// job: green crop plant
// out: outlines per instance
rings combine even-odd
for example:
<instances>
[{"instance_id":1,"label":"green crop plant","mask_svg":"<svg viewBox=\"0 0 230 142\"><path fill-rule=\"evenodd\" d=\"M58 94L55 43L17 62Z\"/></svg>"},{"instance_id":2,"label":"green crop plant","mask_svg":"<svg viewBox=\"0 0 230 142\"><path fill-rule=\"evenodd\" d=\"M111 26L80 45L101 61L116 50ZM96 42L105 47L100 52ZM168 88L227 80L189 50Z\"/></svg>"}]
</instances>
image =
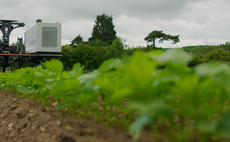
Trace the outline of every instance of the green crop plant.
<instances>
[{"instance_id":1,"label":"green crop plant","mask_svg":"<svg viewBox=\"0 0 230 142\"><path fill-rule=\"evenodd\" d=\"M98 69L86 74L82 73L84 67L77 63L73 67L71 71L63 71L63 64L57 60L53 60L43 63L45 69L41 66L34 68L23 68L10 73L0 74L0 89L16 93L24 97L28 97L38 100L42 103L49 105L52 103L51 98L55 100L58 104L55 108L83 117L89 117L98 122L103 120L109 125L114 123L118 123L122 125L132 134L136 141L145 127L150 127L154 132L156 139L164 135L168 137L173 141L189 141L193 135L195 141L206 141L210 139L217 141L229 140L230 126L230 115L229 109L230 105L229 101L230 95L230 68L228 64L216 62L201 64L193 68L188 68L188 63L192 60L191 56L182 50L177 49L165 50L167 51L159 50L153 51L146 53L140 52L136 52L130 57L125 57L121 59L110 59L104 62ZM164 132L158 130L164 128Z\"/></svg>"}]
</instances>

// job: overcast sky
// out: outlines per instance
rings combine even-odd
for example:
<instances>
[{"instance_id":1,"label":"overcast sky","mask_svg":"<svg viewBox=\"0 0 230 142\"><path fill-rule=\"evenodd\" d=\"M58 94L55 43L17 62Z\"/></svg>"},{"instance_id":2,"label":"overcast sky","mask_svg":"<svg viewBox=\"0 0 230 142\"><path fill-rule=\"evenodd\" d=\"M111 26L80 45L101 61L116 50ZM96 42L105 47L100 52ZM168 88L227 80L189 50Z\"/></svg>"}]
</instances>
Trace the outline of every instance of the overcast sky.
<instances>
[{"instance_id":1,"label":"overcast sky","mask_svg":"<svg viewBox=\"0 0 230 142\"><path fill-rule=\"evenodd\" d=\"M86 42L91 35L95 21L97 15L106 14L113 17L113 22L118 36L126 40L126 44L132 47L141 46L145 46L148 44L143 40L148 34L154 30L163 30L164 33L174 35L180 35L180 42L176 44L172 44L171 41L165 41L164 44L156 42L156 46L161 47L180 47L192 45L217 45L230 41L230 0L7 0L1 1L0 8L0 19L4 19L17 20L26 24L24 28L18 28L11 33L10 42L15 42L18 36L23 37L25 31L34 26L36 19L41 19L45 22L58 22L62 24L62 45L69 44L74 38L80 34Z\"/></svg>"}]
</instances>

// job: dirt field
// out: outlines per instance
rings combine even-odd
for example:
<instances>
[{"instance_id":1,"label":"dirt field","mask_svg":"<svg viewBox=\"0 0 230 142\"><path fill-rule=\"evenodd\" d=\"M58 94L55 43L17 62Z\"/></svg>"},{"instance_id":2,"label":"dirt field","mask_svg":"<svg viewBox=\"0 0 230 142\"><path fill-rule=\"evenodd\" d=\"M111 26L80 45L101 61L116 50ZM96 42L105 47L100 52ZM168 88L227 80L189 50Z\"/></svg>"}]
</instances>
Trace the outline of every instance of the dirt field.
<instances>
[{"instance_id":1,"label":"dirt field","mask_svg":"<svg viewBox=\"0 0 230 142\"><path fill-rule=\"evenodd\" d=\"M132 137L119 126L108 127L103 123L96 123L92 120L88 119L80 118L68 114L64 112L58 111L52 106L48 107L30 99L26 98L22 98L17 95L0 90L0 142L132 142ZM153 142L153 134L149 132L144 132L138 142Z\"/></svg>"}]
</instances>

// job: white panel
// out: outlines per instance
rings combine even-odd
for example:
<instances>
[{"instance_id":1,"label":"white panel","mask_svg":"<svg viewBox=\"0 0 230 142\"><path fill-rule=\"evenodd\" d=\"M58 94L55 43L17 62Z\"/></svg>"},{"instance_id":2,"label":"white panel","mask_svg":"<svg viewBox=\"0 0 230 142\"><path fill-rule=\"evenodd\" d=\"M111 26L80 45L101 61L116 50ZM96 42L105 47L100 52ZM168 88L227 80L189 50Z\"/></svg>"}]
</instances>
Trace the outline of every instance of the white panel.
<instances>
[{"instance_id":1,"label":"white panel","mask_svg":"<svg viewBox=\"0 0 230 142\"><path fill-rule=\"evenodd\" d=\"M37 24L25 33L25 45L26 51L27 53L46 52L56 52L60 53L61 51L61 24L59 23L37 23Z\"/></svg>"},{"instance_id":2,"label":"white panel","mask_svg":"<svg viewBox=\"0 0 230 142\"><path fill-rule=\"evenodd\" d=\"M33 53L37 52L37 27L35 24L35 26L28 30L25 34L25 45L26 49L25 47L27 53Z\"/></svg>"}]
</instances>

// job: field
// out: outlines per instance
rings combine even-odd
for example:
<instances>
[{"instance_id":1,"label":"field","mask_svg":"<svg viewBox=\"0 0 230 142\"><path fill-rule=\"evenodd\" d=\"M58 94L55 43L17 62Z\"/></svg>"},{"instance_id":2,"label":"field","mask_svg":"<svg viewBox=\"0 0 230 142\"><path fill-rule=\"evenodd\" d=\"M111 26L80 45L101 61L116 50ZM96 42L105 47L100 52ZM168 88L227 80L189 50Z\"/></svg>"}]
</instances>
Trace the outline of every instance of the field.
<instances>
[{"instance_id":1,"label":"field","mask_svg":"<svg viewBox=\"0 0 230 142\"><path fill-rule=\"evenodd\" d=\"M230 132L230 115L229 111L230 105L229 101L230 93L229 85L230 83L230 68L228 64L219 62L205 63L192 68L188 68L188 63L192 60L191 56L182 50L178 49L165 50L167 51L158 50L146 53L140 52L136 52L130 57L126 57L122 59L110 59L104 62L98 69L86 74L82 73L84 67L78 63L74 65L71 71L63 71L63 64L57 60L53 60L43 63L45 69L41 66L34 68L24 68L10 73L0 74L0 89L20 95L18 96L1 91L2 100L5 100L1 108L1 118L2 124L0 128L1 132L0 138L13 141L17 137L28 137L24 140L44 141L47 139L55 141L176 141L228 141ZM8 96L14 96L7 100ZM21 113L21 107L25 108Z\"/></svg>"},{"instance_id":2,"label":"field","mask_svg":"<svg viewBox=\"0 0 230 142\"><path fill-rule=\"evenodd\" d=\"M20 97L17 95L3 91L0 91L0 97L1 101L0 106L0 112L1 116L0 120L0 138L1 142L65 142L116 142L132 142L132 136L126 132L119 126L115 126L109 127L102 123L96 123L90 119L82 118L69 114L65 112L56 110L53 106L48 107L37 102L29 99ZM153 134L145 132L139 142L147 142L153 140Z\"/></svg>"}]
</instances>

